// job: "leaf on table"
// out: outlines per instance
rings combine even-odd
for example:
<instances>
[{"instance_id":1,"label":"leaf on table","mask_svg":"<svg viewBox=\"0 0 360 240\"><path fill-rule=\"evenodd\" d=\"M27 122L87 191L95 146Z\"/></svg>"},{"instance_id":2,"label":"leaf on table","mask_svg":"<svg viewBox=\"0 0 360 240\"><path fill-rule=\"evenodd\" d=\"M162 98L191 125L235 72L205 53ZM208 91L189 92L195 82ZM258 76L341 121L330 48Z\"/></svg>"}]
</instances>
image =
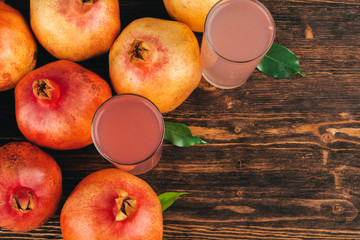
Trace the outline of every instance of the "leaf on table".
<instances>
[{"instance_id":1,"label":"leaf on table","mask_svg":"<svg viewBox=\"0 0 360 240\"><path fill-rule=\"evenodd\" d=\"M305 77L305 74L301 72L300 67L299 61L296 55L287 48L274 42L270 49L259 64L257 65L257 69L263 73L273 77L282 79L283 78L290 78L293 74L297 73Z\"/></svg>"},{"instance_id":2,"label":"leaf on table","mask_svg":"<svg viewBox=\"0 0 360 240\"><path fill-rule=\"evenodd\" d=\"M182 124L165 121L165 134L164 139L169 141L176 146L181 147L189 147L196 144L206 144L208 143L202 140L198 137L197 136L193 136L191 131L186 125Z\"/></svg>"},{"instance_id":3,"label":"leaf on table","mask_svg":"<svg viewBox=\"0 0 360 240\"><path fill-rule=\"evenodd\" d=\"M160 194L158 197L160 201L162 209L162 211L164 211L173 204L174 201L180 196L185 194L189 194L186 192L165 192L167 193Z\"/></svg>"}]
</instances>

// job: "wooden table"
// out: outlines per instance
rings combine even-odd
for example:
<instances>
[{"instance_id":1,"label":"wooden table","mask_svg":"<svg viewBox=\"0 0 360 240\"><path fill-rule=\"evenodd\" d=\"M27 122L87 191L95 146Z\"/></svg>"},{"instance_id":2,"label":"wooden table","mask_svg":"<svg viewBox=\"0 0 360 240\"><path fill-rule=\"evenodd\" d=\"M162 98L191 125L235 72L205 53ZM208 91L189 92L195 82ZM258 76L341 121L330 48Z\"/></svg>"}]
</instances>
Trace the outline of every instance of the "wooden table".
<instances>
[{"instance_id":1,"label":"wooden table","mask_svg":"<svg viewBox=\"0 0 360 240\"><path fill-rule=\"evenodd\" d=\"M289 48L298 56L305 76L295 75L288 79L275 79L256 71L243 86L232 90L223 90L215 88L203 81L187 100L174 111L164 115L166 120L187 124L195 134L210 143L180 149L166 142L160 163L152 171L139 176L151 185L157 194L169 191L190 193L179 198L164 214L164 235L168 240L179 239L360 239L360 56L360 2L356 0L262 0L272 13L276 23L276 42ZM44 150L56 159L63 172L63 196L58 211L42 228L23 234L16 234L0 228L0 239L62 239L59 217L62 206L74 187L87 175L97 170L112 167L101 157L92 144L83 149L68 151ZM120 0L122 29L135 19L147 16L166 19L170 19L161 0ZM25 140L17 127L14 112L14 101L13 90L0 93L0 144L16 140ZM108 81L107 54L81 63L81 65L94 71ZM29 1L7 1L16 8L29 20ZM38 67L55 60L39 44ZM196 33L200 43L202 34Z\"/></svg>"}]
</instances>

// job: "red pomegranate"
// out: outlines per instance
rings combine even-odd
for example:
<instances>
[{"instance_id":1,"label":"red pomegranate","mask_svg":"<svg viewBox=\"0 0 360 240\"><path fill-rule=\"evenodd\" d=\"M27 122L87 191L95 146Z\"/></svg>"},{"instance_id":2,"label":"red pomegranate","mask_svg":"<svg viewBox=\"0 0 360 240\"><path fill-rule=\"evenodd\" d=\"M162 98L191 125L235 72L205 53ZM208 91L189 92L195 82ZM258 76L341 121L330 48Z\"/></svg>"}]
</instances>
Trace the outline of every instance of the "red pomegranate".
<instances>
[{"instance_id":1,"label":"red pomegranate","mask_svg":"<svg viewBox=\"0 0 360 240\"><path fill-rule=\"evenodd\" d=\"M58 207L62 192L62 177L60 168L52 157L34 145L28 142L13 142L0 147L0 227L8 229L15 232L26 232L41 227L49 218L53 216Z\"/></svg>"},{"instance_id":2,"label":"red pomegranate","mask_svg":"<svg viewBox=\"0 0 360 240\"><path fill-rule=\"evenodd\" d=\"M60 60L46 65L35 70L27 74L18 84L15 89L15 101L16 119L20 130L26 138L40 146L61 150L82 148L92 143L91 134L91 125L93 116L100 105L106 100L112 96L110 87L106 81L93 72L88 70L73 62L66 60Z\"/></svg>"},{"instance_id":3,"label":"red pomegranate","mask_svg":"<svg viewBox=\"0 0 360 240\"><path fill-rule=\"evenodd\" d=\"M129 173L116 168L101 170L91 174L81 181L68 198L63 207L60 218L61 229L65 240L87 240L91 239L104 240L114 239L121 240L162 240L163 232L163 224L162 211L160 201L156 194L146 182L139 178Z\"/></svg>"}]
</instances>

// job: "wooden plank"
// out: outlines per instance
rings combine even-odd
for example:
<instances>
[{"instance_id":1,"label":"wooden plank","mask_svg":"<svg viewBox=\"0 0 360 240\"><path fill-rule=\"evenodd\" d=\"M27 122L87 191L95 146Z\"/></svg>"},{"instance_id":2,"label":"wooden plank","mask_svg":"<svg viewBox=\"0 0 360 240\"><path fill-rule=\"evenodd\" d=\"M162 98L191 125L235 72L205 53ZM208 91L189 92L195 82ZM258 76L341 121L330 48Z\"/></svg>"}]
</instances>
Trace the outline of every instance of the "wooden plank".
<instances>
[{"instance_id":1,"label":"wooden plank","mask_svg":"<svg viewBox=\"0 0 360 240\"><path fill-rule=\"evenodd\" d=\"M360 2L356 0L263 0L264 4L270 9L276 22L276 42L290 48L299 58L305 77L295 75L288 79L274 79L256 71L243 86L232 90L222 90L211 86L204 80L180 107L164 116L166 120L187 124L193 133L210 143L187 148L178 148L165 141L162 158L154 170L139 176L150 184L158 194L168 191L185 191L189 193L180 197L164 214L164 235L168 240L177 239L360 239L359 219L360 199L360 93ZM82 149L69 151L44 150L54 157L62 169L64 190L58 211L42 228L26 233L18 234L0 228L0 239L62 239L59 219L62 206L76 185L86 176L92 172L112 166L91 145ZM146 16L170 19L161 0L120 0L122 28L137 18ZM16 124L14 104L14 91L0 92L0 145L15 140L25 140ZM92 70L109 82L107 54L82 62L83 66ZM39 45L38 67L56 60ZM29 21L29 2L7 1L20 10ZM200 45L202 38L202 33L195 33Z\"/></svg>"}]
</instances>

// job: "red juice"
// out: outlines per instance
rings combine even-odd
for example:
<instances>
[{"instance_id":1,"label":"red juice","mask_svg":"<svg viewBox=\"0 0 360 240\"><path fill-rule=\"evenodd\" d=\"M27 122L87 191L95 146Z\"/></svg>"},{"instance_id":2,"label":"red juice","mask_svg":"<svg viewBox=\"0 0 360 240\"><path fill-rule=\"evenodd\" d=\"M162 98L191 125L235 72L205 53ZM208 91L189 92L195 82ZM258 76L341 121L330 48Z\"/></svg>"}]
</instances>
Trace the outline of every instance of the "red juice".
<instances>
[{"instance_id":1,"label":"red juice","mask_svg":"<svg viewBox=\"0 0 360 240\"><path fill-rule=\"evenodd\" d=\"M231 88L239 86L245 82L271 46L275 35L275 28L274 21L271 15L264 5L255 0L224 0L219 2L212 8L207 16L203 38L201 51L203 63L203 77L215 86L222 88Z\"/></svg>"},{"instance_id":2,"label":"red juice","mask_svg":"<svg viewBox=\"0 0 360 240\"><path fill-rule=\"evenodd\" d=\"M113 163L119 168L130 172L134 174L144 173L154 167L159 160L161 154L164 131L164 123L161 114L154 104L145 98L134 94L121 94L111 98L102 105L97 111L94 117L92 127L92 135L94 144L98 150L105 158Z\"/></svg>"}]
</instances>

